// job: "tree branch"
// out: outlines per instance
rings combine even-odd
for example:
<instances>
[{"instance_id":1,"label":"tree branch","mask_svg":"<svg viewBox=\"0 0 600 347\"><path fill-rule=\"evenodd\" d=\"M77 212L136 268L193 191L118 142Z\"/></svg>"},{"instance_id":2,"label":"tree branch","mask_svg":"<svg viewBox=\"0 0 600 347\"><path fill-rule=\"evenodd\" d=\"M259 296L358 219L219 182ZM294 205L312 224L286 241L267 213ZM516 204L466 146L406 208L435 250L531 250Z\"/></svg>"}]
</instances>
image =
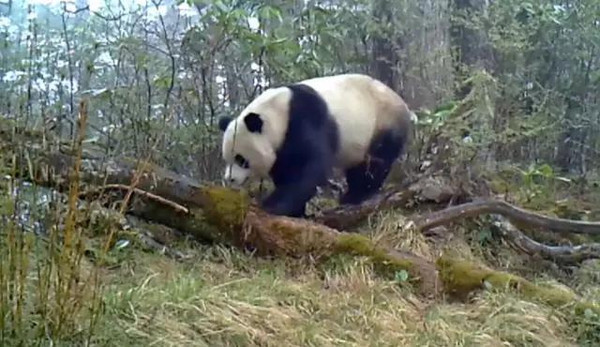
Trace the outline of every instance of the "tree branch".
<instances>
[{"instance_id":1,"label":"tree branch","mask_svg":"<svg viewBox=\"0 0 600 347\"><path fill-rule=\"evenodd\" d=\"M528 211L512 205L504 201L489 199L484 199L452 207L423 216L414 218L419 230L424 230L452 222L459 219L476 216L482 214L501 214L515 224L547 229L557 232L563 232L581 234L600 235L600 222L575 221L564 219L548 217L540 214Z\"/></svg>"},{"instance_id":2,"label":"tree branch","mask_svg":"<svg viewBox=\"0 0 600 347\"><path fill-rule=\"evenodd\" d=\"M596 243L573 246L561 245L563 246L551 246L542 244L526 236L511 223L507 218L498 215L494 215L495 222L493 223L494 227L502 236L509 243L518 250L529 255L533 255L537 254L547 259L553 260L557 260L562 263L576 264L588 259L595 259L600 258L600 244Z\"/></svg>"}]
</instances>

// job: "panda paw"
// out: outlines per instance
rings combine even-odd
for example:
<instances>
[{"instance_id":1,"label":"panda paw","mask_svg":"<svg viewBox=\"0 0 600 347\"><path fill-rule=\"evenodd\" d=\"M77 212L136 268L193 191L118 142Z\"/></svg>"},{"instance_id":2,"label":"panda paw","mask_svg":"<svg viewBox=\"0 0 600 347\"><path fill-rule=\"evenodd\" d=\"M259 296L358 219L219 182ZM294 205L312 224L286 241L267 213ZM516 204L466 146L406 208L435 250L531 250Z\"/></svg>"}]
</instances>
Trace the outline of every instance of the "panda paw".
<instances>
[{"instance_id":1,"label":"panda paw","mask_svg":"<svg viewBox=\"0 0 600 347\"><path fill-rule=\"evenodd\" d=\"M342 195L338 200L339 204L345 206L349 206L356 205L360 204L361 200L354 196L346 193L347 194Z\"/></svg>"},{"instance_id":2,"label":"panda paw","mask_svg":"<svg viewBox=\"0 0 600 347\"><path fill-rule=\"evenodd\" d=\"M272 215L292 217L299 218L306 217L305 209L304 207L300 208L295 208L291 206L285 202L279 202L277 203L263 204L262 209L266 212Z\"/></svg>"}]
</instances>

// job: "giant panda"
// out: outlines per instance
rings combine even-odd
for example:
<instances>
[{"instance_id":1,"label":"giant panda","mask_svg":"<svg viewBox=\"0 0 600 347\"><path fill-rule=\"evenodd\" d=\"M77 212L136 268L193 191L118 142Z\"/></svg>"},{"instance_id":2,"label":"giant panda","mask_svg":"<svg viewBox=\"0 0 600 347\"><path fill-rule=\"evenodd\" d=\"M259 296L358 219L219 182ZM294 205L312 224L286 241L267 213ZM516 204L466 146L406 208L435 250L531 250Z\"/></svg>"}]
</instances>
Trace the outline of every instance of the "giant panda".
<instances>
[{"instance_id":1,"label":"giant panda","mask_svg":"<svg viewBox=\"0 0 600 347\"><path fill-rule=\"evenodd\" d=\"M361 203L379 190L387 176L393 163L403 152L408 144L413 114L400 96L382 82L364 74L340 74L308 79L289 85L267 89L246 106L236 119L225 116L219 119L218 126L223 133L222 146L222 157L226 163L224 180L227 185L241 186L250 178L271 178L276 189L262 202L262 209L271 214L295 217L305 216L305 205L316 193L317 187L325 183L335 169L341 169L345 175L348 188L338 201L343 205Z\"/></svg>"}]
</instances>

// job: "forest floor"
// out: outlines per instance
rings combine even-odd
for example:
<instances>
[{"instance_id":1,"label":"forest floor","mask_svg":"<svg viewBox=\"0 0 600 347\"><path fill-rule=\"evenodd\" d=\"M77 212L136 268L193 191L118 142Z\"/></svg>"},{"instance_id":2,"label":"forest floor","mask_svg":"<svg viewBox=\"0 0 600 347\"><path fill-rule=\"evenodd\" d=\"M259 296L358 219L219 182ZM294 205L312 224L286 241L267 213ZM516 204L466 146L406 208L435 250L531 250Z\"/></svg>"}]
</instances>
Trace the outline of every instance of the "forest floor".
<instances>
[{"instance_id":1,"label":"forest floor","mask_svg":"<svg viewBox=\"0 0 600 347\"><path fill-rule=\"evenodd\" d=\"M222 247L182 244L178 248L192 256L184 261L177 261L160 255L125 249L120 262L120 268L105 273L105 314L95 333L97 342L103 345L210 346L454 346L556 346L597 345L600 340L600 327L566 311L561 312L539 303L528 301L509 291L483 291L467 303L421 301L400 279L391 281L380 278L372 272L370 266L355 258L338 258L323 264L312 264L307 260L260 259L236 250ZM406 248L433 260L440 250L451 251L467 259L478 260L494 267L523 275L535 282L569 286L592 302L600 301L600 263L592 261L568 274L546 262L520 255L493 240L485 240L485 232L470 232L458 227L442 245L431 244L420 234L405 235L397 234L404 216L391 212L380 215L366 227L372 238Z\"/></svg>"},{"instance_id":2,"label":"forest floor","mask_svg":"<svg viewBox=\"0 0 600 347\"><path fill-rule=\"evenodd\" d=\"M529 301L509 290L489 290L480 292L466 302L431 301L418 297L400 277L392 280L379 278L361 258L339 257L318 264L306 259L275 259L259 258L238 250L217 245L201 245L192 241L180 240L171 245L187 257L181 261L131 243L113 254L112 266L96 267L84 256L80 272L85 275L96 269L101 279L99 318L90 333L84 309L71 329L56 346L80 345L85 339L95 346L442 346L591 346L600 344L600 329L597 318L577 316L570 310L557 310L538 302ZM587 261L578 267L566 268L518 253L493 236L482 221L467 221L448 227L443 239L431 240L419 233L404 232L402 226L407 219L400 211L387 211L374 216L361 229L374 240L408 250L433 261L443 251L523 276L535 282L569 287L588 301L600 301L600 261ZM30 297L38 295L39 287L31 289Z\"/></svg>"}]
</instances>

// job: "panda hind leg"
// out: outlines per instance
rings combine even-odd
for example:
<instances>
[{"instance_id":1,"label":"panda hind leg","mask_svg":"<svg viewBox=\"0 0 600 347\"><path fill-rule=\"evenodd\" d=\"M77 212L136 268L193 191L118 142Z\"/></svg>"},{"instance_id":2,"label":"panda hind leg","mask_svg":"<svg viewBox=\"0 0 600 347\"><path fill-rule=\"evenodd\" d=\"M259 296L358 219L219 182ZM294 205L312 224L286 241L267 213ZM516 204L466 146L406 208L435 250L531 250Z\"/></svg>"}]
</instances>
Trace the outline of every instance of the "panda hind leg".
<instances>
[{"instance_id":1,"label":"panda hind leg","mask_svg":"<svg viewBox=\"0 0 600 347\"><path fill-rule=\"evenodd\" d=\"M348 190L345 194L340 197L339 203L343 205L346 204L359 204L373 196L382 186L390 171L394 161L397 159L402 151L403 143L402 139L390 131L382 133L372 144L369 151L369 159L364 162L349 169L345 172Z\"/></svg>"},{"instance_id":2,"label":"panda hind leg","mask_svg":"<svg viewBox=\"0 0 600 347\"><path fill-rule=\"evenodd\" d=\"M370 163L363 163L346 170L346 179L348 188L347 192L340 197L339 203L343 205L348 204L354 205L359 204L371 197L380 189L391 168L391 164L383 163L374 163L372 159Z\"/></svg>"}]
</instances>

